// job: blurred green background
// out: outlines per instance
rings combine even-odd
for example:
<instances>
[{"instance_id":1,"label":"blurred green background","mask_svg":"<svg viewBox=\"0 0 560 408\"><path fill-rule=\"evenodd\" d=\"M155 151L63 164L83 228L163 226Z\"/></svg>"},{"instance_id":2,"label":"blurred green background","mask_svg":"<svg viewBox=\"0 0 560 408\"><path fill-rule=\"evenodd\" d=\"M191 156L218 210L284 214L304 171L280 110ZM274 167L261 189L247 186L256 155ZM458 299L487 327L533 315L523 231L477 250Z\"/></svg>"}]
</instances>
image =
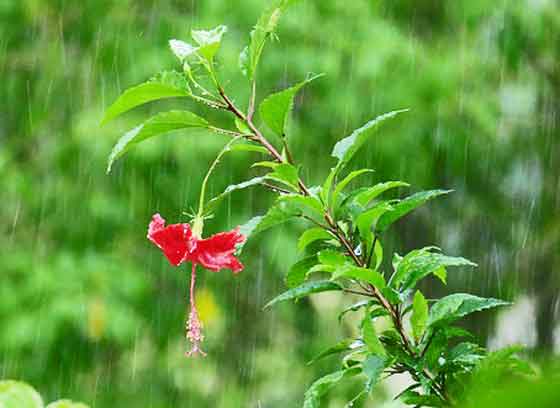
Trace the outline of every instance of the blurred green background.
<instances>
[{"instance_id":1,"label":"blurred green background","mask_svg":"<svg viewBox=\"0 0 560 408\"><path fill-rule=\"evenodd\" d=\"M329 294L262 312L262 305L283 288L282 276L297 257L295 241L302 226L291 225L271 231L249 243L242 259L247 268L235 278L229 272L201 274L198 297L206 335L207 359L185 359L184 324L188 270L172 268L145 236L150 216L157 211L171 222L179 222L196 203L200 181L226 136L206 133L180 133L148 141L119 162L110 176L105 175L106 157L119 136L151 113L171 106L203 111L186 98L140 108L100 129L101 114L123 89L141 82L161 70L179 68L166 43L171 37L189 41L190 28L209 28L223 23L229 27L217 62L228 92L244 105L248 86L237 67L238 54L248 39L248 33L266 3L261 0L81 0L1 0L0 13L0 378L22 379L34 385L48 401L64 396L89 403L93 407L293 407L301 403L303 392L313 379L337 367L336 357L312 366L305 365L317 352L355 330L353 319L338 325L335 312L352 300ZM396 226L386 246L400 252L434 243L451 255L464 255L479 264L478 271L451 273L447 289L430 280L421 289L434 297L455 290L515 300L517 305L499 314L480 314L466 322L490 348L518 341L527 344L538 359L559 351L558 306L560 263L560 8L555 0L352 0L304 0L282 19L278 42L266 49L259 76L260 97L303 78L309 71L328 74L308 87L298 99L289 137L297 160L306 164L308 184L320 183L333 162L328 156L333 144L374 115L406 106L412 111L385 127L354 164L376 169L372 181L402 179L418 189L449 188L457 191L451 196L418 211ZM232 227L267 209L270 194L256 190L235 194L206 226L206 234ZM248 155L240 154L223 162L210 184L213 194L254 174L247 166ZM330 393L324 406L339 407L360 389L350 384ZM382 406L385 397L400 390L395 382L380 388L364 406ZM233 127L229 116L212 112L212 119L222 126Z\"/></svg>"}]
</instances>

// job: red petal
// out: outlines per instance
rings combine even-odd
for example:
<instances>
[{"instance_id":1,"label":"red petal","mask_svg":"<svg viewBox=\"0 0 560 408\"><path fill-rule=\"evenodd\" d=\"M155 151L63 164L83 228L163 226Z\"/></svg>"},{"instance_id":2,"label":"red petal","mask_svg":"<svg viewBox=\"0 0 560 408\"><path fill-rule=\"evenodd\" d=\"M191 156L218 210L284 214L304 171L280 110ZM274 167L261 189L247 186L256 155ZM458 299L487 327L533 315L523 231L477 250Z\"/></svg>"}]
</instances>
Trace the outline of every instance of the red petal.
<instances>
[{"instance_id":1,"label":"red petal","mask_svg":"<svg viewBox=\"0 0 560 408\"><path fill-rule=\"evenodd\" d=\"M195 250L186 257L193 262L200 264L207 269L214 271L218 271L225 268L230 269L235 273L240 272L244 267L234 255L236 249L236 245L245 241L245 237L236 229L228 232L222 232L214 235L209 238L198 240Z\"/></svg>"},{"instance_id":2,"label":"red petal","mask_svg":"<svg viewBox=\"0 0 560 408\"><path fill-rule=\"evenodd\" d=\"M184 223L180 224L173 224L165 227L165 220L158 214L154 214L148 228L148 239L161 249L171 264L177 266L181 264L185 259L187 254L191 247L192 235L189 224Z\"/></svg>"}]
</instances>

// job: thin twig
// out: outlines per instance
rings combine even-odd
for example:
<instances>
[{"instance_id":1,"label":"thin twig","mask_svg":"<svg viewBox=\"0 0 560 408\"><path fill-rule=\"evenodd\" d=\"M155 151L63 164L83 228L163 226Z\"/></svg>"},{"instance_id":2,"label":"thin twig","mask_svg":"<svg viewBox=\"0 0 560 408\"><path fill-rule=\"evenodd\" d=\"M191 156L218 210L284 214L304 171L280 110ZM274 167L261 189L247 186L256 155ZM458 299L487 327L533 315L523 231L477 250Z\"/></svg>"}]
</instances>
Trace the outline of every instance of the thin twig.
<instances>
[{"instance_id":1,"label":"thin twig","mask_svg":"<svg viewBox=\"0 0 560 408\"><path fill-rule=\"evenodd\" d=\"M274 185L264 182L260 184L264 185L263 186L275 192L277 192L283 194L288 194L292 193L291 191L283 189Z\"/></svg>"},{"instance_id":2,"label":"thin twig","mask_svg":"<svg viewBox=\"0 0 560 408\"><path fill-rule=\"evenodd\" d=\"M368 292L363 292L350 289L345 288L341 289L345 292L350 293L367 297L371 297L371 294Z\"/></svg>"}]
</instances>

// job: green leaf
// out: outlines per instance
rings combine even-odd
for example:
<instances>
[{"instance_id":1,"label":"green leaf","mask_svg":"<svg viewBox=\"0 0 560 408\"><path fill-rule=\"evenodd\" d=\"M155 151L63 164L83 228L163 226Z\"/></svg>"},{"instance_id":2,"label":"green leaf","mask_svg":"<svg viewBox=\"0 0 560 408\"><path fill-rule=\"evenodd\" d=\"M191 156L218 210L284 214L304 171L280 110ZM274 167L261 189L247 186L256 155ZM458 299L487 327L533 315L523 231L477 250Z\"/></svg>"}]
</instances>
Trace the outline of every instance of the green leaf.
<instances>
[{"instance_id":1,"label":"green leaf","mask_svg":"<svg viewBox=\"0 0 560 408\"><path fill-rule=\"evenodd\" d=\"M239 57L239 63L242 73L250 79L248 80L253 80L255 73L258 64L267 39L272 35L276 28L279 19L288 6L289 6L297 1L292 0L277 0L261 14L254 28L250 34L250 42L248 46L244 48Z\"/></svg>"},{"instance_id":2,"label":"green leaf","mask_svg":"<svg viewBox=\"0 0 560 408\"><path fill-rule=\"evenodd\" d=\"M378 270L382 263L383 259L383 248L379 239L378 239L375 244L374 251L375 267L372 269L377 270Z\"/></svg>"},{"instance_id":3,"label":"green leaf","mask_svg":"<svg viewBox=\"0 0 560 408\"><path fill-rule=\"evenodd\" d=\"M259 106L259 111L261 118L269 128L279 136L283 136L286 131L286 127L289 115L293 108L295 95L303 86L323 75L315 75L291 87L268 96L263 100Z\"/></svg>"},{"instance_id":4,"label":"green leaf","mask_svg":"<svg viewBox=\"0 0 560 408\"><path fill-rule=\"evenodd\" d=\"M319 263L311 268L307 273L306 277L314 273L319 272L333 273L337 268L337 267L338 266Z\"/></svg>"},{"instance_id":5,"label":"green leaf","mask_svg":"<svg viewBox=\"0 0 560 408\"><path fill-rule=\"evenodd\" d=\"M320 195L321 193L321 199L326 203L330 203L331 199L331 194L336 178L338 169L336 167L332 168L329 174L323 184L321 190Z\"/></svg>"},{"instance_id":6,"label":"green leaf","mask_svg":"<svg viewBox=\"0 0 560 408\"><path fill-rule=\"evenodd\" d=\"M284 205L286 209L288 209L295 214L304 214L306 211L313 215L317 215L321 220L323 216L323 208L321 202L317 198L310 196L303 196L299 194L284 194L279 197L278 198L277 202Z\"/></svg>"},{"instance_id":7,"label":"green leaf","mask_svg":"<svg viewBox=\"0 0 560 408\"><path fill-rule=\"evenodd\" d=\"M428 326L433 327L448 324L471 313L487 309L510 304L510 303L502 300L491 298L483 298L469 294L458 293L447 296L439 300L431 307L428 322Z\"/></svg>"},{"instance_id":8,"label":"green leaf","mask_svg":"<svg viewBox=\"0 0 560 408\"><path fill-rule=\"evenodd\" d=\"M25 383L11 380L0 381L0 408L43 408L43 402L41 396L29 385Z\"/></svg>"},{"instance_id":9,"label":"green leaf","mask_svg":"<svg viewBox=\"0 0 560 408\"><path fill-rule=\"evenodd\" d=\"M197 52L197 48L192 45L180 40L175 39L171 39L169 42L170 49L178 59L183 63L189 56L193 55Z\"/></svg>"},{"instance_id":10,"label":"green leaf","mask_svg":"<svg viewBox=\"0 0 560 408\"><path fill-rule=\"evenodd\" d=\"M244 224L239 226L239 232L246 237L245 241L240 244L236 247L236 252L234 253L238 256L241 255L245 245L248 241L251 236L256 234L261 231L265 230L267 228L260 227L261 224L265 224L264 219L265 221L266 215L262 216L256 216L252 218ZM282 220L277 223L283 222ZM269 211L273 209L271 208Z\"/></svg>"},{"instance_id":11,"label":"green leaf","mask_svg":"<svg viewBox=\"0 0 560 408\"><path fill-rule=\"evenodd\" d=\"M247 143L236 143L232 145L231 145L228 151L232 151L233 152L237 151L248 152L253 152L258 153L267 154L268 151L264 147L253 144Z\"/></svg>"},{"instance_id":12,"label":"green leaf","mask_svg":"<svg viewBox=\"0 0 560 408\"><path fill-rule=\"evenodd\" d=\"M445 406L441 399L436 396L432 395L422 395L415 391L409 390L402 394L400 398L404 403L408 405L412 405L420 407L422 406L431 407L441 407Z\"/></svg>"},{"instance_id":13,"label":"green leaf","mask_svg":"<svg viewBox=\"0 0 560 408\"><path fill-rule=\"evenodd\" d=\"M307 246L316 241L321 240L327 240L333 238L331 234L322 228L318 227L314 227L306 230L300 237L298 241L298 251L303 252Z\"/></svg>"},{"instance_id":14,"label":"green leaf","mask_svg":"<svg viewBox=\"0 0 560 408\"><path fill-rule=\"evenodd\" d=\"M356 279L365 282L369 283L380 289L385 287L386 285L385 281L382 275L378 272L374 270L355 266L351 265L346 265L340 268L337 268L332 277L333 280L343 277L345 278Z\"/></svg>"},{"instance_id":15,"label":"green leaf","mask_svg":"<svg viewBox=\"0 0 560 408\"><path fill-rule=\"evenodd\" d=\"M321 397L327 393L332 388L345 378L357 375L361 372L361 367L353 367L347 369L334 372L319 379L314 382L305 393L303 408L320 408L320 403Z\"/></svg>"},{"instance_id":16,"label":"green leaf","mask_svg":"<svg viewBox=\"0 0 560 408\"><path fill-rule=\"evenodd\" d=\"M366 244L365 250L369 251L373 243L374 231L380 219L385 213L393 211L393 207L387 202L381 202L372 208L363 212L357 217L356 222L362 241Z\"/></svg>"},{"instance_id":17,"label":"green leaf","mask_svg":"<svg viewBox=\"0 0 560 408\"><path fill-rule=\"evenodd\" d=\"M306 364L310 365L323 358L331 355L350 350L358 348L363 346L363 342L350 339L345 339L332 346L326 349L316 356L310 361Z\"/></svg>"},{"instance_id":18,"label":"green leaf","mask_svg":"<svg viewBox=\"0 0 560 408\"><path fill-rule=\"evenodd\" d=\"M299 180L298 171L296 167L290 164L286 163L280 163L282 164L277 164L273 167L273 171L266 175L267 178L281 183L287 185L293 189L297 191L298 189L298 184Z\"/></svg>"},{"instance_id":19,"label":"green leaf","mask_svg":"<svg viewBox=\"0 0 560 408\"><path fill-rule=\"evenodd\" d=\"M417 193L411 196L406 198L398 203L393 205L394 210L384 215L378 222L377 229L382 232L384 231L393 223L428 201L441 195L450 193L453 190L431 190Z\"/></svg>"},{"instance_id":20,"label":"green leaf","mask_svg":"<svg viewBox=\"0 0 560 408\"><path fill-rule=\"evenodd\" d=\"M369 393L377 383L381 375L386 367L387 361L385 357L382 355L375 354L368 356L362 365L362 369L363 373L367 376L368 380L366 386L367 392Z\"/></svg>"},{"instance_id":21,"label":"green leaf","mask_svg":"<svg viewBox=\"0 0 560 408\"><path fill-rule=\"evenodd\" d=\"M392 303L399 304L403 303L404 299L403 296L393 289L388 286L382 289L382 294Z\"/></svg>"},{"instance_id":22,"label":"green leaf","mask_svg":"<svg viewBox=\"0 0 560 408\"><path fill-rule=\"evenodd\" d=\"M118 140L117 144L113 148L109 157L107 171L108 174L115 160L122 156L135 145L146 139L172 131L190 128L208 128L208 122L203 118L187 111L169 111L160 113L138 126L128 132Z\"/></svg>"},{"instance_id":23,"label":"green leaf","mask_svg":"<svg viewBox=\"0 0 560 408\"><path fill-rule=\"evenodd\" d=\"M275 169L279 166L279 163L272 161L260 161L252 164L251 167L260 167L269 168L274 170Z\"/></svg>"},{"instance_id":24,"label":"green leaf","mask_svg":"<svg viewBox=\"0 0 560 408\"><path fill-rule=\"evenodd\" d=\"M464 367L472 367L476 365L484 356L484 349L477 344L469 342L462 342L453 347L448 353L446 357L446 365L458 365Z\"/></svg>"},{"instance_id":25,"label":"green leaf","mask_svg":"<svg viewBox=\"0 0 560 408\"><path fill-rule=\"evenodd\" d=\"M261 184L267 178L263 177L256 177L249 180L236 184L228 186L222 193L208 201L205 206L204 213L207 214L215 209L220 202L226 197L233 192L239 190L244 189L256 185Z\"/></svg>"},{"instance_id":26,"label":"green leaf","mask_svg":"<svg viewBox=\"0 0 560 408\"><path fill-rule=\"evenodd\" d=\"M367 169L360 169L362 170L357 170L350 173L340 182L337 184L335 189L329 201L332 205L336 205L338 198L340 194L349 183L355 178L363 174L372 172L375 170Z\"/></svg>"},{"instance_id":27,"label":"green leaf","mask_svg":"<svg viewBox=\"0 0 560 408\"><path fill-rule=\"evenodd\" d=\"M470 332L469 331L459 327L448 326L441 329L442 330L444 330L446 337L449 339L457 337L461 337L474 338L474 335Z\"/></svg>"},{"instance_id":28,"label":"green leaf","mask_svg":"<svg viewBox=\"0 0 560 408\"><path fill-rule=\"evenodd\" d=\"M338 171L347 164L361 147L365 144L371 135L376 131L380 124L388 119L392 118L401 113L408 111L408 109L403 109L390 112L379 116L357 129L349 136L336 143L332 152L332 156L340 160L336 167Z\"/></svg>"},{"instance_id":29,"label":"green leaf","mask_svg":"<svg viewBox=\"0 0 560 408\"><path fill-rule=\"evenodd\" d=\"M437 252L432 252L433 247L421 248L423 249L414 250L407 254L399 263L394 275L391 279L391 286L395 288L401 288L403 291L414 287L418 281L431 274L436 274L440 279L443 277L442 270L445 274L445 267L454 266L467 266L476 267L476 264L464 258L447 256Z\"/></svg>"},{"instance_id":30,"label":"green leaf","mask_svg":"<svg viewBox=\"0 0 560 408\"><path fill-rule=\"evenodd\" d=\"M313 281L304 283L297 287L290 289L276 297L265 305L265 309L279 302L288 300L297 299L316 293L328 291L339 291L343 289L340 285L334 282L326 280L321 280L317 281Z\"/></svg>"},{"instance_id":31,"label":"green leaf","mask_svg":"<svg viewBox=\"0 0 560 408\"><path fill-rule=\"evenodd\" d=\"M415 294L413 299L412 314L410 320L414 337L418 341L422 337L426 329L427 322L428 318L428 304L425 298L422 293L418 290Z\"/></svg>"},{"instance_id":32,"label":"green leaf","mask_svg":"<svg viewBox=\"0 0 560 408\"><path fill-rule=\"evenodd\" d=\"M363 340L367 347L369 352L376 355L381 356L385 356L386 354L385 348L379 339L376 332L372 321L368 313L362 322L362 336Z\"/></svg>"},{"instance_id":33,"label":"green leaf","mask_svg":"<svg viewBox=\"0 0 560 408\"><path fill-rule=\"evenodd\" d=\"M438 329L434 330L430 329L430 336L426 335L426 339L423 352L424 356L423 365L431 371L435 373L439 372L442 367L443 360L439 357L443 357L443 353L447 351L449 340L444 330Z\"/></svg>"},{"instance_id":34,"label":"green leaf","mask_svg":"<svg viewBox=\"0 0 560 408\"><path fill-rule=\"evenodd\" d=\"M65 399L63 400L59 400L49 404L46 408L89 408L88 406L82 403L77 403L70 400Z\"/></svg>"},{"instance_id":35,"label":"green leaf","mask_svg":"<svg viewBox=\"0 0 560 408\"><path fill-rule=\"evenodd\" d=\"M300 285L304 282L309 270L313 267L318 263L317 255L313 255L308 257L307 257L300 260L293 265L292 266L286 276L285 281L287 287L292 288Z\"/></svg>"},{"instance_id":36,"label":"green leaf","mask_svg":"<svg viewBox=\"0 0 560 408\"><path fill-rule=\"evenodd\" d=\"M334 266L341 266L345 264L348 260L346 256L340 252L331 249L327 249L319 252L318 256L319 260L322 264Z\"/></svg>"},{"instance_id":37,"label":"green leaf","mask_svg":"<svg viewBox=\"0 0 560 408\"><path fill-rule=\"evenodd\" d=\"M339 322L341 322L344 316L348 313L357 311L365 307L369 307L373 306L375 302L371 300L364 300L357 302L347 307L341 312L339 313L338 318Z\"/></svg>"},{"instance_id":38,"label":"green leaf","mask_svg":"<svg viewBox=\"0 0 560 408\"><path fill-rule=\"evenodd\" d=\"M227 27L223 25L220 25L215 28L210 30L192 30L191 35L195 42L199 45L198 53L211 63L219 48L223 34L227 32Z\"/></svg>"},{"instance_id":39,"label":"green leaf","mask_svg":"<svg viewBox=\"0 0 560 408\"><path fill-rule=\"evenodd\" d=\"M474 385L486 390L495 387L506 376L519 375L530 376L535 375L535 371L528 362L523 360L516 356L524 350L524 346L512 345L495 351L490 353L483 359L479 363L473 371L473 375Z\"/></svg>"},{"instance_id":40,"label":"green leaf","mask_svg":"<svg viewBox=\"0 0 560 408\"><path fill-rule=\"evenodd\" d=\"M235 125L239 132L243 133L244 134L251 134L252 132L245 122L237 117L235 117L234 120Z\"/></svg>"},{"instance_id":41,"label":"green leaf","mask_svg":"<svg viewBox=\"0 0 560 408\"><path fill-rule=\"evenodd\" d=\"M370 136L374 134L378 127L386 120L394 117L400 113L408 111L408 109L403 109L390 112L379 116L357 129L349 136L336 143L331 154L331 155L339 160L336 166L332 168L323 186L323 200L327 202L337 175L340 171L353 157L362 146L366 143Z\"/></svg>"},{"instance_id":42,"label":"green leaf","mask_svg":"<svg viewBox=\"0 0 560 408\"><path fill-rule=\"evenodd\" d=\"M254 217L245 224L239 227L240 232L247 238L245 241L237 246L236 254L240 255L245 245L248 241L250 237L266 230L272 227L283 223L297 216L300 212L299 210L289 207L280 202L277 201L268 211L264 216L258 216Z\"/></svg>"},{"instance_id":43,"label":"green leaf","mask_svg":"<svg viewBox=\"0 0 560 408\"><path fill-rule=\"evenodd\" d=\"M379 183L374 186L363 191L356 195L353 201L364 207L366 207L371 201L384 192L391 189L401 187L407 187L410 185L404 182L398 181L389 181L387 182Z\"/></svg>"},{"instance_id":44,"label":"green leaf","mask_svg":"<svg viewBox=\"0 0 560 408\"><path fill-rule=\"evenodd\" d=\"M186 97L190 95L186 79L183 74L173 71L164 72L144 83L128 89L120 95L117 99L106 111L101 123L103 125L114 118L140 105L156 100L173 97Z\"/></svg>"}]
</instances>

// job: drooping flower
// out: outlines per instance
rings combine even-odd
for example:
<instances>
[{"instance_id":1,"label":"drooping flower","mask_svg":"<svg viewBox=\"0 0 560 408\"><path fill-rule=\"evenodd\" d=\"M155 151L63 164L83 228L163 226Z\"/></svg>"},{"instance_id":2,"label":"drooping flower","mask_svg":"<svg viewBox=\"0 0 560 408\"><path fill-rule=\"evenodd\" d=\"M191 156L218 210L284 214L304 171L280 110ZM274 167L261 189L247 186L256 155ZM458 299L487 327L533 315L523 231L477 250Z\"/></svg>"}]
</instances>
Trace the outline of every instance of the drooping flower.
<instances>
[{"instance_id":1,"label":"drooping flower","mask_svg":"<svg viewBox=\"0 0 560 408\"><path fill-rule=\"evenodd\" d=\"M190 225L186 223L174 224L165 226L165 220L158 214L154 214L148 228L148 239L161 249L164 254L171 264L178 267L185 259L194 244Z\"/></svg>"},{"instance_id":2,"label":"drooping flower","mask_svg":"<svg viewBox=\"0 0 560 408\"><path fill-rule=\"evenodd\" d=\"M206 269L216 272L224 268L229 269L236 273L240 272L244 267L234 255L237 245L245 241L245 238L237 228L231 231L218 233L206 239L197 239L196 243L191 252L187 255L187 259L193 263L202 265Z\"/></svg>"},{"instance_id":3,"label":"drooping flower","mask_svg":"<svg viewBox=\"0 0 560 408\"><path fill-rule=\"evenodd\" d=\"M196 276L196 265L200 265L209 270L217 272L223 269L231 269L235 274L242 270L243 266L234 255L237 245L244 242L246 238L241 234L237 228L231 231L218 233L206 239L200 238L202 223L200 219L195 219L195 225L192 230L188 223L172 224L165 227L165 220L158 214L154 214L148 228L148 239L158 246L172 265L177 266L186 261L190 261L192 265L190 292L190 304L191 308L187 322L187 339L192 343L192 349L185 354L189 356L197 354L206 355L200 348L200 344L203 340L202 325L196 308L194 292Z\"/></svg>"}]
</instances>

